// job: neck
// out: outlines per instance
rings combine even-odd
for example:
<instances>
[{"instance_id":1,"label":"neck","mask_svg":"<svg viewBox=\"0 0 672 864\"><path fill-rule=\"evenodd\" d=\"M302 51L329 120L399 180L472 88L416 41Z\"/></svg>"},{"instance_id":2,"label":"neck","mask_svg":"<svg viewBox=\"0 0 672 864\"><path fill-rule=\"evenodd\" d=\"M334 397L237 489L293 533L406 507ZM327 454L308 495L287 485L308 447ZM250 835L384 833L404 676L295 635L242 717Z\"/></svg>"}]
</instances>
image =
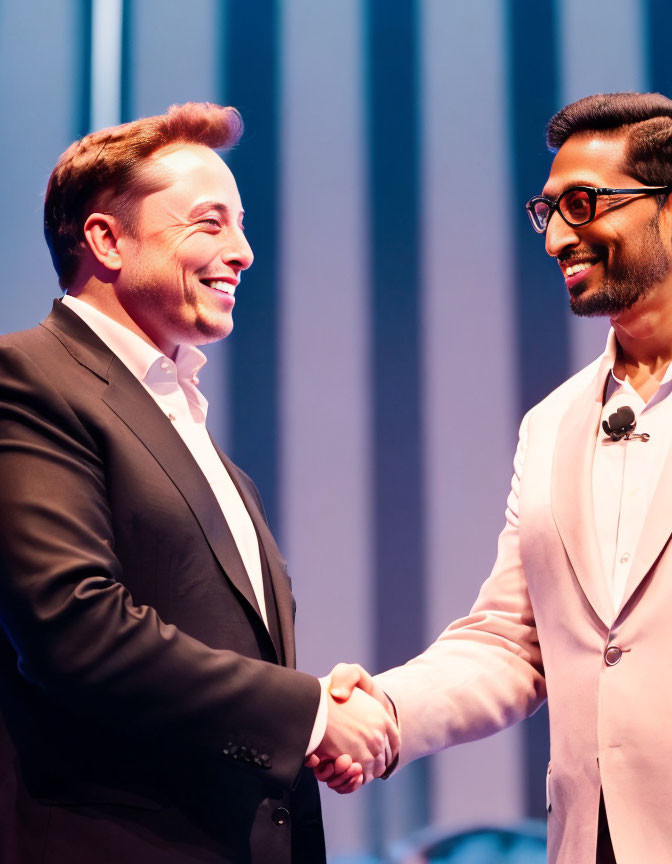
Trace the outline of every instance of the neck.
<instances>
[{"instance_id":1,"label":"neck","mask_svg":"<svg viewBox=\"0 0 672 864\"><path fill-rule=\"evenodd\" d=\"M672 359L672 286L665 283L659 285L649 294L638 301L632 307L613 316L611 320L620 348L623 361L641 366L648 366L653 371L662 365L667 365Z\"/></svg>"},{"instance_id":2,"label":"neck","mask_svg":"<svg viewBox=\"0 0 672 864\"><path fill-rule=\"evenodd\" d=\"M102 281L93 274L87 278L82 279L67 288L67 294L89 304L139 336L147 343L169 357L173 357L178 346L169 344L162 345L152 340L128 313L118 298L112 283Z\"/></svg>"},{"instance_id":3,"label":"neck","mask_svg":"<svg viewBox=\"0 0 672 864\"><path fill-rule=\"evenodd\" d=\"M618 343L618 352L614 369L617 376L622 379L626 378L647 402L657 389L672 358L672 304L662 304L659 298L645 298L632 308L612 317L611 321Z\"/></svg>"}]
</instances>

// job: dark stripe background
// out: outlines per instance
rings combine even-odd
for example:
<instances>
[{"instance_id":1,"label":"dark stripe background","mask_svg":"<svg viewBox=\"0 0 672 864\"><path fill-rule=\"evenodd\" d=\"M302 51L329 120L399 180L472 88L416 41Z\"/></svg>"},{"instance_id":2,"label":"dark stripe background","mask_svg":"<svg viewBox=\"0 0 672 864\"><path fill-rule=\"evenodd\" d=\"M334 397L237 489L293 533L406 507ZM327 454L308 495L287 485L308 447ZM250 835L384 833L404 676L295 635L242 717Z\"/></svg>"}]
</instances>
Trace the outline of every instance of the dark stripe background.
<instances>
[{"instance_id":1,"label":"dark stripe background","mask_svg":"<svg viewBox=\"0 0 672 864\"><path fill-rule=\"evenodd\" d=\"M75 120L75 127L73 131L73 137L81 137L90 131L91 107L92 46L91 42L92 22L92 0L79 0L78 19L78 25L75 39L73 41L79 48L80 67L79 78L79 108Z\"/></svg>"},{"instance_id":2,"label":"dark stripe background","mask_svg":"<svg viewBox=\"0 0 672 864\"><path fill-rule=\"evenodd\" d=\"M663 93L669 97L672 93L672 62L671 58L672 32L672 11L670 3L665 0L646 0L643 4L645 20L645 37L648 43L647 60L647 86L650 90Z\"/></svg>"},{"instance_id":3,"label":"dark stripe background","mask_svg":"<svg viewBox=\"0 0 672 864\"><path fill-rule=\"evenodd\" d=\"M419 250L421 195L419 176L419 7L416 0L373 0L364 4L367 66L366 101L370 223L371 342L374 407L372 431L374 462L375 599L375 669L380 671L401 664L425 647L425 607L421 441L420 310L422 286L422 270ZM410 767L386 796L384 787L374 799L373 827L377 850L381 854L386 837L405 834L426 824L429 812L428 762L424 760ZM393 807L392 794L403 797L404 807Z\"/></svg>"},{"instance_id":4,"label":"dark stripe background","mask_svg":"<svg viewBox=\"0 0 672 864\"><path fill-rule=\"evenodd\" d=\"M121 122L128 122L138 116L138 108L133 87L134 79L134 67L132 59L135 46L134 41L135 35L134 20L136 9L135 0L122 0L121 41L121 70L120 93L120 116Z\"/></svg>"},{"instance_id":5,"label":"dark stripe background","mask_svg":"<svg viewBox=\"0 0 672 864\"><path fill-rule=\"evenodd\" d=\"M225 89L223 101L235 104L244 117L245 131L241 144L226 158L237 180L247 215L248 237L255 254L254 266L245 276L245 291L253 299L236 314L236 335L231 344L231 455L242 468L254 478L260 489L271 526L277 531L279 526L277 481L279 444L278 397L278 376L281 363L277 322L279 299L281 295L278 237L279 204L278 199L279 146L278 113L279 87L278 5L274 0L260 0L254 3L240 2L221 4L221 13L225 18L222 30L227 42L221 46L222 78Z\"/></svg>"},{"instance_id":6,"label":"dark stripe background","mask_svg":"<svg viewBox=\"0 0 672 864\"><path fill-rule=\"evenodd\" d=\"M520 416L567 377L569 369L566 300L563 292L549 289L558 283L557 266L545 252L543 240L531 230L528 217L521 204L540 191L548 174L550 159L545 143L545 125L559 107L557 8L554 1L539 3L534 0L508 0L510 150L513 197L511 204L514 252L514 282L516 294L517 338L517 381ZM545 766L549 757L548 712L545 706L524 724L525 786L525 807L528 816L544 817L545 811Z\"/></svg>"}]
</instances>

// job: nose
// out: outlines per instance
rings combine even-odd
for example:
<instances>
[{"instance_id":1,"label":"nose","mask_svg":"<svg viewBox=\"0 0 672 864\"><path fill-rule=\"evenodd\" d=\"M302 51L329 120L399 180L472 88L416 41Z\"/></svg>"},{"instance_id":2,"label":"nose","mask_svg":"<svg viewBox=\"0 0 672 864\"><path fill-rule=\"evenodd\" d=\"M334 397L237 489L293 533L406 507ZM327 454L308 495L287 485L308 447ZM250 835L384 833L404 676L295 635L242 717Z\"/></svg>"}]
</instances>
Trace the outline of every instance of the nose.
<instances>
[{"instance_id":1,"label":"nose","mask_svg":"<svg viewBox=\"0 0 672 864\"><path fill-rule=\"evenodd\" d=\"M241 227L236 230L235 241L225 253L224 258L228 265L238 272L248 269L254 261L254 255L250 245Z\"/></svg>"},{"instance_id":2,"label":"nose","mask_svg":"<svg viewBox=\"0 0 672 864\"><path fill-rule=\"evenodd\" d=\"M553 257L557 257L564 249L571 248L579 244L580 238L577 229L567 224L557 212L553 212L547 226L545 240L545 248L548 254Z\"/></svg>"}]
</instances>

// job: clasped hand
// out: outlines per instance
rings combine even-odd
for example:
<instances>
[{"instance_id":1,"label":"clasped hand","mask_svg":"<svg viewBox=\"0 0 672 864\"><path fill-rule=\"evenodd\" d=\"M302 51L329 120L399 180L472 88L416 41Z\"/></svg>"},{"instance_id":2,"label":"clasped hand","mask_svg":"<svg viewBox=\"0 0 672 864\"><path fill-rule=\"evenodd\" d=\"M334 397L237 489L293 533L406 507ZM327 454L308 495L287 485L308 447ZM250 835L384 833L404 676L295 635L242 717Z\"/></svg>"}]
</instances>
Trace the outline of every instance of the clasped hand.
<instances>
[{"instance_id":1,"label":"clasped hand","mask_svg":"<svg viewBox=\"0 0 672 864\"><path fill-rule=\"evenodd\" d=\"M363 668L355 664L339 664L331 671L329 685L327 730L319 746L306 760L306 765L313 769L316 777L341 794L352 792L371 779L383 776L398 754L400 737L392 703Z\"/></svg>"}]
</instances>

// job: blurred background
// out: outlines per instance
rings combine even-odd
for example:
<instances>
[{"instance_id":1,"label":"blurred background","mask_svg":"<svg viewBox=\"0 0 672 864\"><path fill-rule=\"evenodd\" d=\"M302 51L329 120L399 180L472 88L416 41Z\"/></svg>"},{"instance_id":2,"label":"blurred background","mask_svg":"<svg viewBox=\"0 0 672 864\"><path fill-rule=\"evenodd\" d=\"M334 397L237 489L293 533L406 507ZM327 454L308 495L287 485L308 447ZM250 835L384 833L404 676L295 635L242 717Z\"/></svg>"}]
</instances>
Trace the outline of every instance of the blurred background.
<instances>
[{"instance_id":1,"label":"blurred background","mask_svg":"<svg viewBox=\"0 0 672 864\"><path fill-rule=\"evenodd\" d=\"M543 187L550 164L543 131L550 116L567 102L597 91L658 90L672 96L672 4L659 0L188 0L0 0L0 258L0 332L23 328L42 320L59 291L42 236L42 197L50 170L68 143L92 129L164 111L171 103L205 99L238 107L246 123L246 135L227 159L239 183L255 262L238 291L234 334L211 349L202 387L211 402L211 430L236 462L256 480L290 568L298 604L298 656L300 668L323 675L339 660L358 661L374 672L405 661L432 640L452 619L467 612L495 557L520 417L532 403L603 350L608 325L602 320L571 320L560 274L529 225L523 204ZM328 847L332 864L385 860L416 832L510 825L545 815L544 781L549 746L544 708L532 720L493 738L423 760L349 798L323 793Z\"/></svg>"}]
</instances>

